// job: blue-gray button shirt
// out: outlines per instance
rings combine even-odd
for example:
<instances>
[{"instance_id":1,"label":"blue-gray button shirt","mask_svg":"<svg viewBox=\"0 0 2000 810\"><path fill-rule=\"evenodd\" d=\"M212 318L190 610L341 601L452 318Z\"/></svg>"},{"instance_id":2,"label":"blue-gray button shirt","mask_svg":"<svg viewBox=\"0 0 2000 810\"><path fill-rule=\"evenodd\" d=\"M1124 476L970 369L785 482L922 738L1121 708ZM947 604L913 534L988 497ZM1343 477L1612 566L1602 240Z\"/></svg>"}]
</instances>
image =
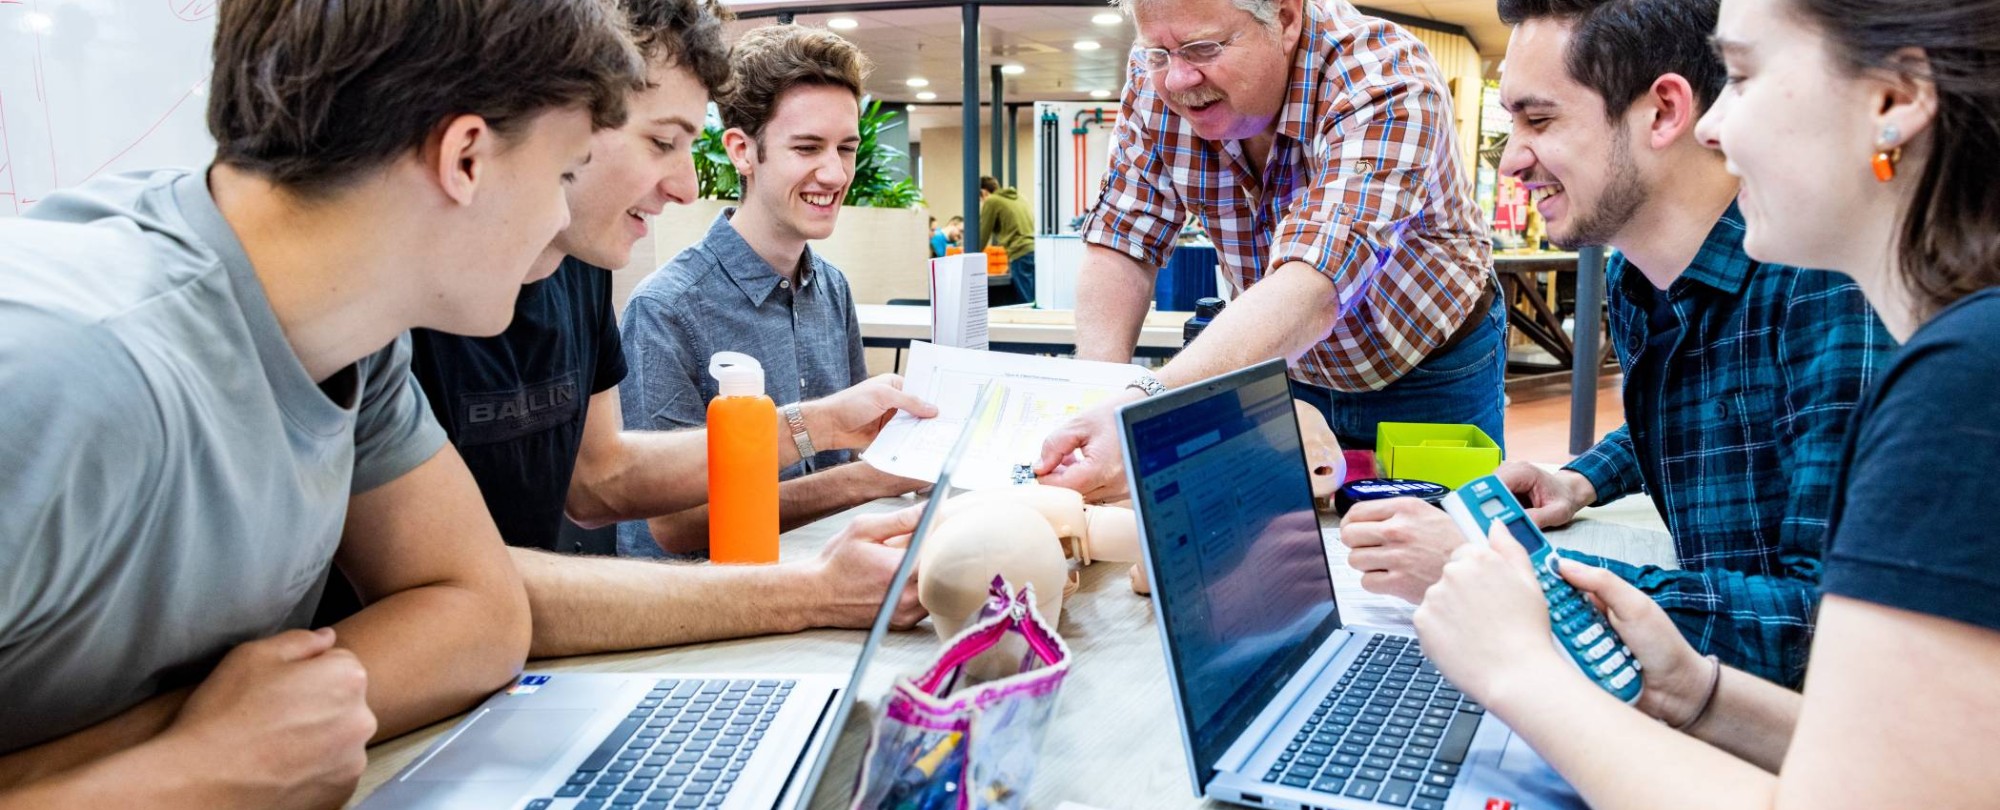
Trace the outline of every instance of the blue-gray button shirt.
<instances>
[{"instance_id":1,"label":"blue-gray button shirt","mask_svg":"<svg viewBox=\"0 0 2000 810\"><path fill-rule=\"evenodd\" d=\"M729 207L715 219L704 238L637 285L626 306L620 328L629 369L620 394L626 429L671 430L704 425L707 403L718 394L717 382L707 372L711 355L731 350L754 356L764 368L766 394L779 405L826 396L863 381L867 376L857 315L848 282L840 272L808 247L795 282L785 279L746 243L728 220L736 211ZM781 471L785 479L849 460L849 452L831 450Z\"/></svg>"}]
</instances>

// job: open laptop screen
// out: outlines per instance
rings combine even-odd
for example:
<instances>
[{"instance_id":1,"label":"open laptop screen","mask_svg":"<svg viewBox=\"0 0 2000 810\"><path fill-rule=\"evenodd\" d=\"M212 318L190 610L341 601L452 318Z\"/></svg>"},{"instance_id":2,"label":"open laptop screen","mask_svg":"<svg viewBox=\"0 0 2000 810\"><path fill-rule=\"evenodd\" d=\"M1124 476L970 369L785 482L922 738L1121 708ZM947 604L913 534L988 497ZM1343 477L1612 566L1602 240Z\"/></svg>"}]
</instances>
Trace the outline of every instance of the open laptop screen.
<instances>
[{"instance_id":1,"label":"open laptop screen","mask_svg":"<svg viewBox=\"0 0 2000 810\"><path fill-rule=\"evenodd\" d=\"M1274 361L1128 407L1125 416L1135 497L1142 518L1164 625L1197 767L1206 771L1312 652L1339 626L1331 577L1315 513L1295 414L1282 364Z\"/></svg>"}]
</instances>

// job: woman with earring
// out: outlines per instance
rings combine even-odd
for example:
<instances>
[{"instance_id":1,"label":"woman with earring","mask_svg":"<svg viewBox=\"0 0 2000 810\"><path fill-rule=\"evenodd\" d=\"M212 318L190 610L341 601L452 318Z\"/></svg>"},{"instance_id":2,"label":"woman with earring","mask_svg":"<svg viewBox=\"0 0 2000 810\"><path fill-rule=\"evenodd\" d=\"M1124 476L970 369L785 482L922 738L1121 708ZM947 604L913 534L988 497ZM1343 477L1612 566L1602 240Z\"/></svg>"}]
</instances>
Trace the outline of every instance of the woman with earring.
<instances>
[{"instance_id":1,"label":"woman with earring","mask_svg":"<svg viewBox=\"0 0 2000 810\"><path fill-rule=\"evenodd\" d=\"M1696 655L1657 606L1615 576L1565 560L1562 575L1598 602L1644 666L1645 688L1665 693L1653 718L1619 702L1581 676L1550 643L1546 608L1520 546L1504 535L1460 550L1415 616L1425 650L1447 676L1521 734L1596 807L1756 808L1931 808L2000 806L2000 773L1984 754L2000 741L2000 308L2000 0L1724 0L1715 41L1730 69L1730 85L1697 130L1740 177L1747 249L1758 260L1835 269L1854 277L1904 349L1856 412L1824 570L1823 597L1804 693L1793 693Z\"/></svg>"}]
</instances>

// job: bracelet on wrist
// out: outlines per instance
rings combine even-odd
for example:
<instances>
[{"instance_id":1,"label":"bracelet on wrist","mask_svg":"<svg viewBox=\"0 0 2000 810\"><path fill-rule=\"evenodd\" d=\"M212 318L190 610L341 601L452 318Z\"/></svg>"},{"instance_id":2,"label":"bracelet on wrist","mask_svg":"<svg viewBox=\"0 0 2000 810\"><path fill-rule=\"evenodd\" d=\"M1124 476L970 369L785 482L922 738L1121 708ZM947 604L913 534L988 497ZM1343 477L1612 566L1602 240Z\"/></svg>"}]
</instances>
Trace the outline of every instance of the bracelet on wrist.
<instances>
[{"instance_id":1,"label":"bracelet on wrist","mask_svg":"<svg viewBox=\"0 0 2000 810\"><path fill-rule=\"evenodd\" d=\"M1697 724L1705 715L1713 703L1718 691L1722 667L1717 656L1712 654L1704 657L1711 663L1711 678L1704 697L1692 715L1685 721L1671 727L1677 731L1685 731Z\"/></svg>"}]
</instances>

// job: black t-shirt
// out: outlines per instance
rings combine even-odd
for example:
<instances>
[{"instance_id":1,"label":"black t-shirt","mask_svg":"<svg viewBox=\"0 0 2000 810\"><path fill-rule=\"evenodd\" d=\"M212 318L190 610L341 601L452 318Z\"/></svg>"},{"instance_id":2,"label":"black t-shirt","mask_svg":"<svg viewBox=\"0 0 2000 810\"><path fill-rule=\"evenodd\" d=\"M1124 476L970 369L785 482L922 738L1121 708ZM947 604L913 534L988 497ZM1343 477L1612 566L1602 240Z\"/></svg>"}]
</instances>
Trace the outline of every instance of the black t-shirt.
<instances>
[{"instance_id":1,"label":"black t-shirt","mask_svg":"<svg viewBox=\"0 0 2000 810\"><path fill-rule=\"evenodd\" d=\"M1955 303L1919 329L1855 411L1856 427L1849 432L1846 470L1835 508L1823 590L1828 593L2000 630L2000 467L1994 466L2000 458L2000 289L1989 289Z\"/></svg>"},{"instance_id":2,"label":"black t-shirt","mask_svg":"<svg viewBox=\"0 0 2000 810\"><path fill-rule=\"evenodd\" d=\"M516 546L557 550L567 493L582 441L589 397L618 385L627 371L613 310L610 272L567 257L553 276L522 287L513 320L505 332L491 338L471 338L415 329L412 369L429 399L431 407L473 475L506 543Z\"/></svg>"}]
</instances>

